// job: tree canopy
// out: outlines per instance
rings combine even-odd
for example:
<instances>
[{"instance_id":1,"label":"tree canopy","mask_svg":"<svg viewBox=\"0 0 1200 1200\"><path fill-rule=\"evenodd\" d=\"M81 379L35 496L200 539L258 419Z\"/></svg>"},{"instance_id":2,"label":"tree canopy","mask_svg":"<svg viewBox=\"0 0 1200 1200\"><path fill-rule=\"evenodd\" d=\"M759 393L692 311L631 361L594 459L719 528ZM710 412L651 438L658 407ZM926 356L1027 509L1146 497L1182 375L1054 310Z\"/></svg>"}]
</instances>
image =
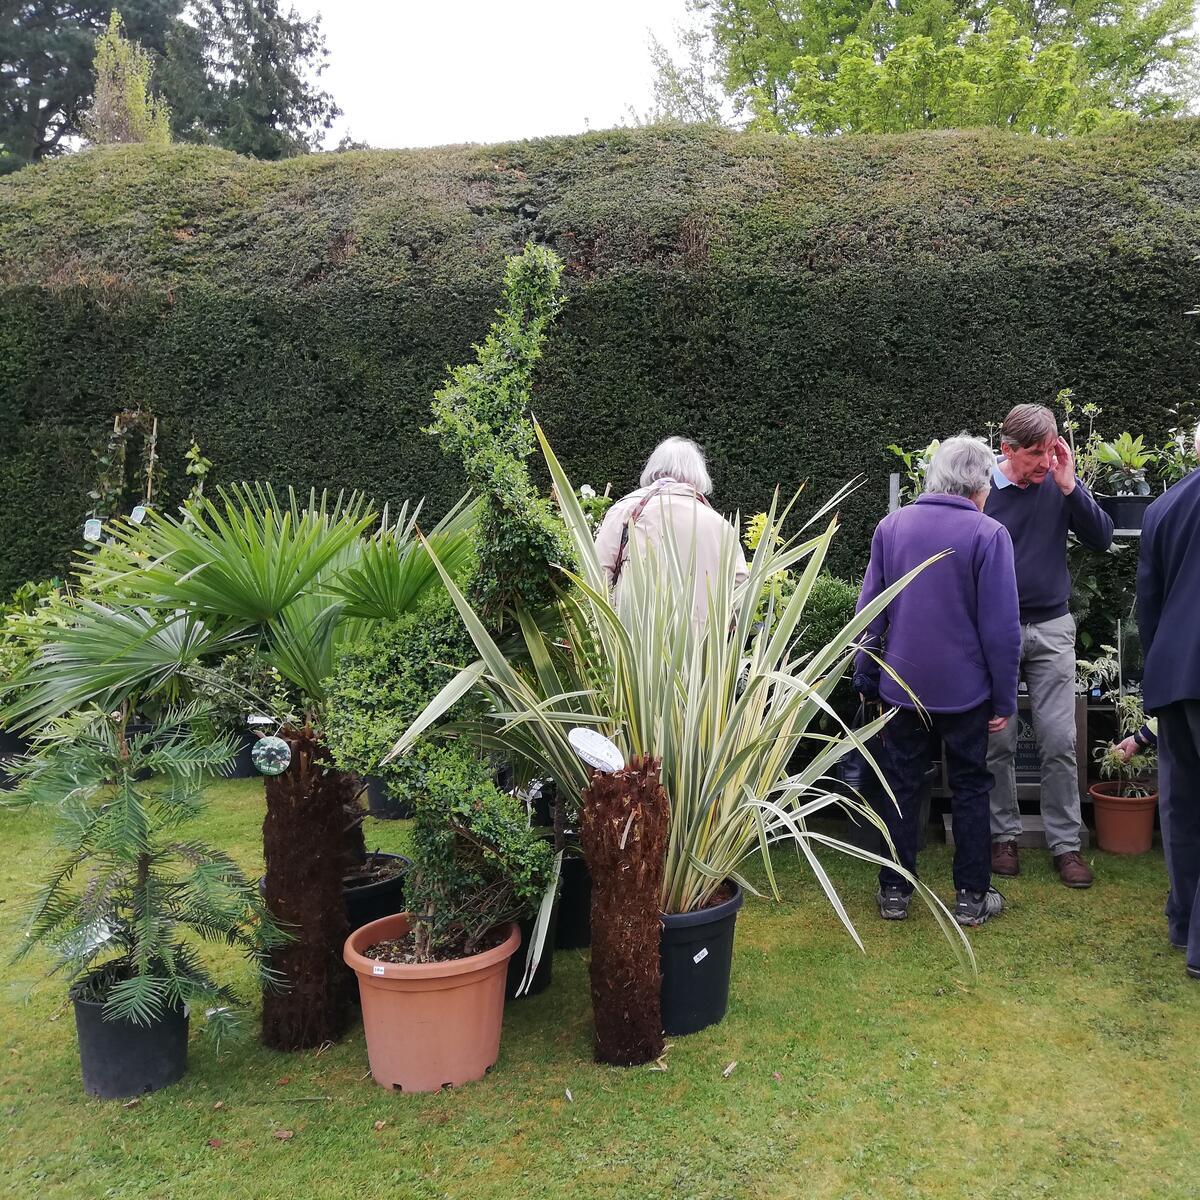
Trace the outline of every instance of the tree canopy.
<instances>
[{"instance_id":1,"label":"tree canopy","mask_svg":"<svg viewBox=\"0 0 1200 1200\"><path fill-rule=\"evenodd\" d=\"M1189 0L1002 0L689 0L689 8L705 25L709 43L707 62L732 106L757 129L798 133L895 132L920 128L997 127L1044 134L1083 132L1142 116L1179 114L1196 93L1196 43ZM664 62L660 47L652 47L658 71L659 111L692 119L712 112L712 91L701 103L700 63L693 40L685 44L686 63Z\"/></svg>"},{"instance_id":2,"label":"tree canopy","mask_svg":"<svg viewBox=\"0 0 1200 1200\"><path fill-rule=\"evenodd\" d=\"M339 112L331 96L316 84L328 56L318 16L307 22L275 0L124 0L118 5L126 36L153 56L156 91L171 111L172 136L177 140L211 144L273 160L314 149ZM112 3L33 1L7 7L0 28L0 172L60 153L84 133L84 117L93 103L93 72L97 38L107 29Z\"/></svg>"}]
</instances>

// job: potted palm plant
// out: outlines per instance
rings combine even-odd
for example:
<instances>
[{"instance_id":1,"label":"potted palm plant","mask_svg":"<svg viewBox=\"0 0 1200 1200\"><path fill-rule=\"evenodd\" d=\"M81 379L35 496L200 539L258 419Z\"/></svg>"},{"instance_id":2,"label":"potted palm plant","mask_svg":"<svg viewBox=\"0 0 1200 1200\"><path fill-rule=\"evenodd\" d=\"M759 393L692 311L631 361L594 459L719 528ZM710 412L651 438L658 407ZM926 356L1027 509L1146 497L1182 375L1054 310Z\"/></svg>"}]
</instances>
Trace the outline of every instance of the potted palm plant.
<instances>
[{"instance_id":1,"label":"potted palm plant","mask_svg":"<svg viewBox=\"0 0 1200 1200\"><path fill-rule=\"evenodd\" d=\"M832 790L829 772L846 753L863 745L888 717L856 732L843 725L828 700L856 652L858 635L908 580L901 581L807 656L791 652L835 531L836 519L813 536L776 538L782 517L773 504L743 587L735 589L732 550L713 579L708 622L698 627L675 597L693 594L694 555L632 556L623 576L620 605L614 609L586 519L569 481L539 428L540 440L579 570L564 573L557 614L562 635L549 637L536 622L523 618L521 654L507 657L448 574L443 579L481 658L452 681L399 740L392 753L402 754L472 686L483 690L491 704L475 734L483 744L516 755L578 798L589 783L588 769L572 751L567 732L575 725L591 725L615 743L626 757L659 758L670 810L661 904L664 923L663 1020L669 1033L689 1032L722 1017L728 988L733 917L751 885L742 870L748 859L762 864L772 894L776 892L769 851L776 842L789 841L799 849L856 943L860 940L815 851L830 847L877 864L882 858L809 828L809 818L832 804L854 804ZM921 884L916 885L955 945L967 946L943 905ZM772 584L781 571L796 569L796 586L780 604ZM824 713L838 722L834 732L817 732L816 721ZM799 770L787 766L803 742L809 750ZM882 828L880 817L859 804L860 818ZM593 946L604 933L592 925ZM690 954L674 949L692 943Z\"/></svg>"},{"instance_id":2,"label":"potted palm plant","mask_svg":"<svg viewBox=\"0 0 1200 1200\"><path fill-rule=\"evenodd\" d=\"M208 970L199 951L205 941L236 947L267 977L270 952L284 941L251 883L229 857L190 838L186 829L202 811L202 788L209 777L228 768L236 751L231 738L214 735L200 705L169 708L148 733L130 734L128 700L111 713L91 706L50 723L38 734L34 753L19 764L20 785L13 802L43 804L57 813L59 857L32 903L18 957L48 946L55 971L67 979L76 1018L84 1089L102 1098L130 1097L174 1083L186 1070L189 1011L207 1012L206 1030L218 1039L235 1023L237 995Z\"/></svg>"},{"instance_id":3,"label":"potted palm plant","mask_svg":"<svg viewBox=\"0 0 1200 1200\"><path fill-rule=\"evenodd\" d=\"M1109 515L1118 529L1135 530L1141 528L1145 510L1153 499L1146 475L1147 468L1159 459L1159 452L1145 447L1143 434L1133 437L1127 430L1112 441L1099 441L1096 448L1096 461L1112 493L1096 495L1097 502Z\"/></svg>"},{"instance_id":4,"label":"potted palm plant","mask_svg":"<svg viewBox=\"0 0 1200 1200\"><path fill-rule=\"evenodd\" d=\"M469 550L472 511L460 505L418 542L417 513L377 514L365 498L279 497L266 485L241 485L190 502L179 515L149 511L141 525L121 520L110 525L111 539L80 566L78 598L64 627L46 630L39 656L11 699L7 716L31 728L91 702L110 708L134 694L159 701L213 685L213 665L247 643L261 662L281 677L297 701L293 711L274 714L288 749L287 769L265 781L264 851L267 907L296 936L272 950L272 966L287 986L264 992L263 1039L275 1049L299 1049L339 1038L350 1018L353 981L340 960L348 925L342 880L360 873L366 858L358 777L336 768L324 739L324 701L339 647L354 640L374 622L395 620L440 583L426 546L438 545L453 571Z\"/></svg>"},{"instance_id":5,"label":"potted palm plant","mask_svg":"<svg viewBox=\"0 0 1200 1200\"><path fill-rule=\"evenodd\" d=\"M480 1078L495 1063L499 1049L508 963L521 944L516 921L537 909L551 881L553 856L549 844L532 829L521 801L497 788L486 765L462 742L451 746L423 747L423 781L414 798L413 864L407 884L410 911L380 919L357 930L348 938L343 955L358 977L370 1068L376 1081L389 1089L428 1092Z\"/></svg>"}]
</instances>

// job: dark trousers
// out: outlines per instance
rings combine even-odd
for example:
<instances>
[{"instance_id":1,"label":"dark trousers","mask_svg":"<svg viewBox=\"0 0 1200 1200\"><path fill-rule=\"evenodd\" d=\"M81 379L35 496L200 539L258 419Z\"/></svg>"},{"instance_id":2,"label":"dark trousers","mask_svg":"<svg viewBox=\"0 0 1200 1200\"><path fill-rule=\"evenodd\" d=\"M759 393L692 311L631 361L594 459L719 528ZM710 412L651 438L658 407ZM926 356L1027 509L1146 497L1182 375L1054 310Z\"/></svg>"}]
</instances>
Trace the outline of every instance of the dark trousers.
<instances>
[{"instance_id":1,"label":"dark trousers","mask_svg":"<svg viewBox=\"0 0 1200 1200\"><path fill-rule=\"evenodd\" d=\"M986 704L962 713L929 713L926 718L909 709L900 709L881 733L888 763L884 768L900 811L885 796L881 809L901 865L916 876L920 787L931 762L931 732L941 737L945 747L948 778L952 794L952 823L955 848L953 871L955 888L983 892L991 885L991 845L989 799L994 777L987 767L988 727L992 706ZM897 885L906 893L912 892L912 885L892 869L884 867L879 876L881 886Z\"/></svg>"},{"instance_id":2,"label":"dark trousers","mask_svg":"<svg viewBox=\"0 0 1200 1200\"><path fill-rule=\"evenodd\" d=\"M1179 945L1187 945L1187 965L1200 968L1200 700L1186 700L1171 704L1158 711L1159 797L1161 826L1170 890L1166 911L1170 942Z\"/></svg>"}]
</instances>

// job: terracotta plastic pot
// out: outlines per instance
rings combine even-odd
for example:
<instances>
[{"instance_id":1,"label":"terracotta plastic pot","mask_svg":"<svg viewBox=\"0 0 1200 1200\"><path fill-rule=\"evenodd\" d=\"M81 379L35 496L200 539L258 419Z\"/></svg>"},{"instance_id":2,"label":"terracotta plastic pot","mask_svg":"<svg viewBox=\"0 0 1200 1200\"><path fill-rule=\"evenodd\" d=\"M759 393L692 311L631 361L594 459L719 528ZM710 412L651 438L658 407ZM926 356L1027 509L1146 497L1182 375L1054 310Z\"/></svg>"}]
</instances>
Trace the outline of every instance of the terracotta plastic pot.
<instances>
[{"instance_id":1,"label":"terracotta plastic pot","mask_svg":"<svg viewBox=\"0 0 1200 1200\"><path fill-rule=\"evenodd\" d=\"M483 953L447 962L413 965L385 963L365 957L361 952L376 942L402 937L410 929L410 915L405 913L379 919L353 932L345 944L344 959L357 975L371 1072L377 1083L389 1089L408 1092L428 1092L482 1078L497 1059L500 1043L507 964L520 945L519 928L512 922L503 943Z\"/></svg>"},{"instance_id":2,"label":"terracotta plastic pot","mask_svg":"<svg viewBox=\"0 0 1200 1200\"><path fill-rule=\"evenodd\" d=\"M1089 790L1094 806L1098 848L1108 852L1120 854L1141 854L1151 850L1154 817L1158 795L1127 797L1116 794L1122 785L1119 781L1106 781L1089 786Z\"/></svg>"}]
</instances>

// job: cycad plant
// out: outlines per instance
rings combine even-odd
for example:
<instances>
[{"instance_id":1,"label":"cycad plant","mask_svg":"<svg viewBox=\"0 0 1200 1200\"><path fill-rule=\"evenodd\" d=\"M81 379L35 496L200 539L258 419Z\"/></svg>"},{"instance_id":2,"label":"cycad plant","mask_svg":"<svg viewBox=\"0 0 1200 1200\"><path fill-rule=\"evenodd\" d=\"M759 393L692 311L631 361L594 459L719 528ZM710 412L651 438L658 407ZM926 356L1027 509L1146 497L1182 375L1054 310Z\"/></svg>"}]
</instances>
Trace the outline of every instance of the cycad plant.
<instances>
[{"instance_id":1,"label":"cycad plant","mask_svg":"<svg viewBox=\"0 0 1200 1200\"><path fill-rule=\"evenodd\" d=\"M837 530L836 516L810 533L836 506L837 496L792 537L781 532L786 513L773 503L743 586L735 587L732 545L711 580L707 623L697 623L679 597L694 594L696 557L669 540L658 552L640 552L634 539L615 608L585 517L567 477L539 428L538 433L579 569L563 572L559 608L563 637L552 640L531 619L522 621L522 659L508 659L448 575L443 577L481 658L458 674L397 743L392 754L402 754L473 686L485 691L491 706L483 727L471 734L528 761L578 797L588 782L587 769L570 748L567 735L573 725L592 725L614 741L626 754L657 757L671 809L661 907L668 914L702 909L729 878L754 891L743 871L748 859L759 862L774 893L770 847L787 840L804 856L846 928L860 940L816 852L826 847L877 863L884 860L810 827L810 818L835 805L849 806L859 818L887 831L869 806L834 792L830 772L844 755L857 748L873 763L865 744L888 719L887 713L858 732L845 727L828 700L847 670L866 625L908 582L915 570L865 607L819 648L803 654L795 646L805 627L805 610ZM917 886L955 945L967 946L945 909L928 888ZM782 600L771 584L781 571L793 571L796 588ZM818 727L821 713L832 719L833 733Z\"/></svg>"},{"instance_id":2,"label":"cycad plant","mask_svg":"<svg viewBox=\"0 0 1200 1200\"><path fill-rule=\"evenodd\" d=\"M249 645L301 696L300 711L274 714L292 757L285 773L267 779L264 848L267 905L294 938L272 950L272 965L282 984L264 993L263 1037L272 1048L295 1049L335 1040L346 1027L351 981L339 958L347 930L342 894L342 873L364 857L358 778L335 769L324 744L322 723L327 684L340 646L359 638L376 621L396 619L440 584L438 570L456 573L470 557L472 509L460 505L420 540L417 536L418 513L380 514L360 495L332 500L323 495L277 497L267 485L240 485L189 503L180 514L149 512L142 526L123 520L110 526L111 541L80 567L78 597L66 628L47 631L34 665L7 690L6 718L32 729L91 703L110 711L136 696L141 712L212 686L211 666L234 647ZM432 565L431 546L447 562Z\"/></svg>"},{"instance_id":3,"label":"cycad plant","mask_svg":"<svg viewBox=\"0 0 1200 1200\"><path fill-rule=\"evenodd\" d=\"M110 712L92 706L52 722L39 733L34 754L17 765L21 783L11 803L43 805L56 813L56 862L34 899L17 957L48 945L53 957L53 970L66 976L73 998L103 1003L103 1017L148 1025L183 1005L208 1014L206 1029L218 1038L236 1021L237 993L210 971L199 951L204 941L236 948L266 977L270 952L284 940L252 883L228 856L191 838L186 829L203 811L203 783L231 765L236 747L229 737L214 735L202 709L194 704L171 708L149 732L131 732L129 704Z\"/></svg>"}]
</instances>

